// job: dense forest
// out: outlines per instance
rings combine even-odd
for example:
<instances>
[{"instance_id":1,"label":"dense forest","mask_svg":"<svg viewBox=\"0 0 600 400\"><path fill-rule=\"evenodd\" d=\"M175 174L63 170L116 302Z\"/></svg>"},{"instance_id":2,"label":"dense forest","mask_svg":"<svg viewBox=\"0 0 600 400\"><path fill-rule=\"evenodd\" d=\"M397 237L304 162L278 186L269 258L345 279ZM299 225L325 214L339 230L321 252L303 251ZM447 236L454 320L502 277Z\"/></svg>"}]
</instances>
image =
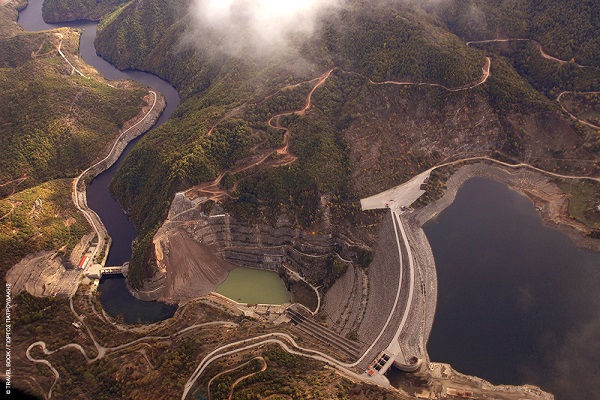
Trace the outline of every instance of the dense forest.
<instances>
[{"instance_id":1,"label":"dense forest","mask_svg":"<svg viewBox=\"0 0 600 400\"><path fill-rule=\"evenodd\" d=\"M142 107L144 91L113 88L94 79L86 79L78 75L71 75L68 65L61 61L55 50L59 40L52 32L0 38L0 183L25 176L29 178L19 187L24 188L56 178L72 177L90 165L107 143L114 138L124 122L134 117ZM77 48L78 34L63 30L62 48L72 56ZM13 190L10 186L0 188L0 196L4 196Z\"/></svg>"},{"instance_id":2,"label":"dense forest","mask_svg":"<svg viewBox=\"0 0 600 400\"><path fill-rule=\"evenodd\" d=\"M451 30L466 40L479 40L499 38L531 38L541 43L547 53L564 60L573 60L580 64L600 67L600 12L600 7L597 0L454 0L444 2L431 6L430 10L448 24Z\"/></svg>"},{"instance_id":3,"label":"dense forest","mask_svg":"<svg viewBox=\"0 0 600 400\"><path fill-rule=\"evenodd\" d=\"M46 22L51 23L81 20L87 20L98 21L103 16L111 12L128 1L126 0L44 0L42 11L43 18Z\"/></svg>"}]
</instances>

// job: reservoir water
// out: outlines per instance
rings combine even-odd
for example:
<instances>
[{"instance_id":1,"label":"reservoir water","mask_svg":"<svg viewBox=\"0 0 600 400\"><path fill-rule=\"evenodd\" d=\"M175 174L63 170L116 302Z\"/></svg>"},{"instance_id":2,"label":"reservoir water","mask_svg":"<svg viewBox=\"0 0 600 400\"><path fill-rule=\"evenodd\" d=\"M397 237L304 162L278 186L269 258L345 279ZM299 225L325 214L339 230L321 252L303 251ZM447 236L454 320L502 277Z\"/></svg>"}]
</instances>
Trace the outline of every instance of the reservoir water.
<instances>
[{"instance_id":1,"label":"reservoir water","mask_svg":"<svg viewBox=\"0 0 600 400\"><path fill-rule=\"evenodd\" d=\"M218 286L216 292L225 296L237 302L253 304L283 304L290 301L290 294L286 289L278 274L272 271L261 270L250 268L239 267L230 272L226 280Z\"/></svg>"},{"instance_id":2,"label":"reservoir water","mask_svg":"<svg viewBox=\"0 0 600 400\"><path fill-rule=\"evenodd\" d=\"M36 31L52 29L63 26L84 29L80 41L80 53L85 62L96 68L105 78L113 80L122 79L131 79L147 85L160 92L165 96L167 104L165 109L154 127L158 127L169 118L179 103L179 96L175 89L167 82L152 74L140 71L120 71L111 64L97 55L94 45L97 22L80 21L56 24L48 24L43 21L41 12L43 0L29 0L28 6L19 13L18 23L27 31ZM132 252L131 245L136 236L136 230L121 208L119 204L110 194L108 186L121 163L138 140L134 140L128 145L119 159L113 166L95 178L88 187L87 192L88 205L100 216L113 241L107 260L107 265L120 265L129 260ZM176 307L157 302L145 302L135 299L126 288L124 278L103 279L99 287L100 299L105 310L112 316L121 316L127 323L150 323L168 318L174 314Z\"/></svg>"},{"instance_id":3,"label":"reservoir water","mask_svg":"<svg viewBox=\"0 0 600 400\"><path fill-rule=\"evenodd\" d=\"M479 376L496 384L533 384L555 394L557 399L585 400L599 397L597 389L600 382L600 254L578 249L567 236L544 225L530 200L502 184L482 178L475 178L468 181L459 189L455 201L436 218L423 226L434 253L438 277L438 303L432 333L427 347L432 361L448 362L459 372Z\"/></svg>"}]
</instances>

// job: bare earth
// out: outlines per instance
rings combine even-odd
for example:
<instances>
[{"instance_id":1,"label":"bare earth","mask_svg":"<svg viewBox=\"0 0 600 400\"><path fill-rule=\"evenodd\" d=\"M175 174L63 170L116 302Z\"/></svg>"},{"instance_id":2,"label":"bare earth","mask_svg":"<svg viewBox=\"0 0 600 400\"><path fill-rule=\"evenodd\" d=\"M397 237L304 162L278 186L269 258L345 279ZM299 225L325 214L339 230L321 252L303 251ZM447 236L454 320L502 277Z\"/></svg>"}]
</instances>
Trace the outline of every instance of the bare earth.
<instances>
[{"instance_id":1,"label":"bare earth","mask_svg":"<svg viewBox=\"0 0 600 400\"><path fill-rule=\"evenodd\" d=\"M36 296L50 295L50 289L62 287L61 282L65 276L66 271L61 262L60 258L55 258L53 253L46 251L36 252L25 257L18 263L13 266L6 274L6 281L12 285L12 292L14 296L24 290Z\"/></svg>"},{"instance_id":2,"label":"bare earth","mask_svg":"<svg viewBox=\"0 0 600 400\"><path fill-rule=\"evenodd\" d=\"M166 274L165 290L162 297L169 302L180 302L193 299L214 292L216 287L226 279L229 273L236 267L230 263L219 258L211 247L196 241L185 232L181 231L172 232L161 241L162 254L165 264L174 267L167 269Z\"/></svg>"}]
</instances>

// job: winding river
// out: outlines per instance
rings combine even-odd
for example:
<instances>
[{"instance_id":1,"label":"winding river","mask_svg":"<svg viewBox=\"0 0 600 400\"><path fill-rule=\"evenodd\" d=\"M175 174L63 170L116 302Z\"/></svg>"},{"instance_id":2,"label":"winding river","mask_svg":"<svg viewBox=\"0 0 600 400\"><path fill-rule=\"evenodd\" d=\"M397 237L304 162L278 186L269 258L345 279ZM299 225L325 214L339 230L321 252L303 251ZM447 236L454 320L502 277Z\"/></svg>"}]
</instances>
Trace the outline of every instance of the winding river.
<instances>
[{"instance_id":1,"label":"winding river","mask_svg":"<svg viewBox=\"0 0 600 400\"><path fill-rule=\"evenodd\" d=\"M112 80L131 79L151 87L165 96L167 105L154 128L159 126L168 119L178 105L180 100L178 93L169 83L152 74L140 71L120 71L111 64L97 55L94 45L97 22L79 21L56 24L46 24L42 18L42 8L43 0L29 0L28 6L20 12L18 22L21 27L28 31L37 31L53 29L64 26L83 29L79 51L84 61L95 68L106 78ZM132 251L131 244L137 235L135 228L118 203L110 194L108 187L118 168L139 138L127 146L118 160L113 166L96 177L87 188L88 205L99 215L112 239L112 244L107 261L107 265L121 265L130 259ZM176 307L157 302L145 302L135 299L126 288L124 278L102 279L99 288L100 300L108 314L114 317L121 316L126 323L151 323L168 318L174 314Z\"/></svg>"}]
</instances>

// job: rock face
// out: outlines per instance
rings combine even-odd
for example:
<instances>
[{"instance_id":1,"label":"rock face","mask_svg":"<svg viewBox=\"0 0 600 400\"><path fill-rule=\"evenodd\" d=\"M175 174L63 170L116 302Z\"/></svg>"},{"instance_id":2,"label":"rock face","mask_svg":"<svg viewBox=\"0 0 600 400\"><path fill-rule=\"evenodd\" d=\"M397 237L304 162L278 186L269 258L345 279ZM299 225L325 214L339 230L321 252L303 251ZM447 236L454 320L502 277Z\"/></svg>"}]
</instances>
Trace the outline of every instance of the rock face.
<instances>
[{"instance_id":1,"label":"rock face","mask_svg":"<svg viewBox=\"0 0 600 400\"><path fill-rule=\"evenodd\" d=\"M313 283L322 284L331 272L331 258L336 257L348 263L356 261L358 250L366 247L354 243L344 234L330 229L326 232L308 232L292 225L288 217L282 214L274 225L259 223L251 225L241 223L228 214L217 211L207 215L199 208L205 199L201 198L190 199L183 193L176 193L166 220L153 239L157 263L155 273L151 281L147 281L142 289L133 291L136 297L146 300L162 300L170 302L179 302L211 293L235 266L241 266L278 271L285 262Z\"/></svg>"},{"instance_id":2,"label":"rock face","mask_svg":"<svg viewBox=\"0 0 600 400\"><path fill-rule=\"evenodd\" d=\"M65 271L60 258L56 258L54 253L46 251L39 252L30 254L25 257L8 271L6 275L6 282L12 284L12 292L14 296L24 290L35 296L46 296L50 295L49 288L54 285L60 280Z\"/></svg>"}]
</instances>

